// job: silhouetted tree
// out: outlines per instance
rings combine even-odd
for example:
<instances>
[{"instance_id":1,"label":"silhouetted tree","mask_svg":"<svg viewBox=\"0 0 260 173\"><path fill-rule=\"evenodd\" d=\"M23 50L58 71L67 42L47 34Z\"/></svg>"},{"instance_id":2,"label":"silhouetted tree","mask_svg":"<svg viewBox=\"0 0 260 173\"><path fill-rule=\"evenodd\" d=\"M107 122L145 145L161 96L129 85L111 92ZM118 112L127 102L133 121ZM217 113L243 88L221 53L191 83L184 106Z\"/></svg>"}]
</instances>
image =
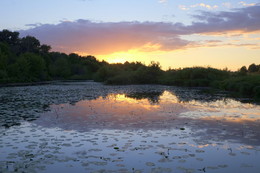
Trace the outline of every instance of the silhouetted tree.
<instances>
[{"instance_id":1,"label":"silhouetted tree","mask_svg":"<svg viewBox=\"0 0 260 173\"><path fill-rule=\"evenodd\" d=\"M43 44L44 45L41 45L39 49L41 53L45 54L49 53L50 49L51 51L51 46Z\"/></svg>"},{"instance_id":2,"label":"silhouetted tree","mask_svg":"<svg viewBox=\"0 0 260 173\"><path fill-rule=\"evenodd\" d=\"M20 47L21 49L20 48L20 53L24 53L28 52L35 53L39 53L39 51L41 46L39 40L38 41L35 37L29 36L27 36L21 39Z\"/></svg>"},{"instance_id":3,"label":"silhouetted tree","mask_svg":"<svg viewBox=\"0 0 260 173\"><path fill-rule=\"evenodd\" d=\"M251 73L256 72L259 70L257 65L253 63L254 64L252 64L248 67L248 71Z\"/></svg>"},{"instance_id":4,"label":"silhouetted tree","mask_svg":"<svg viewBox=\"0 0 260 173\"><path fill-rule=\"evenodd\" d=\"M0 42L0 82L3 81L8 77L7 69L8 61L8 55L9 53L8 48L6 44Z\"/></svg>"},{"instance_id":5,"label":"silhouetted tree","mask_svg":"<svg viewBox=\"0 0 260 173\"><path fill-rule=\"evenodd\" d=\"M248 71L246 67L247 66L242 66L239 71L239 72L243 73L247 73Z\"/></svg>"},{"instance_id":6,"label":"silhouetted tree","mask_svg":"<svg viewBox=\"0 0 260 173\"><path fill-rule=\"evenodd\" d=\"M0 42L7 43L7 44L12 46L18 44L19 42L19 32L12 32L8 30L2 30L4 31L0 32Z\"/></svg>"}]
</instances>

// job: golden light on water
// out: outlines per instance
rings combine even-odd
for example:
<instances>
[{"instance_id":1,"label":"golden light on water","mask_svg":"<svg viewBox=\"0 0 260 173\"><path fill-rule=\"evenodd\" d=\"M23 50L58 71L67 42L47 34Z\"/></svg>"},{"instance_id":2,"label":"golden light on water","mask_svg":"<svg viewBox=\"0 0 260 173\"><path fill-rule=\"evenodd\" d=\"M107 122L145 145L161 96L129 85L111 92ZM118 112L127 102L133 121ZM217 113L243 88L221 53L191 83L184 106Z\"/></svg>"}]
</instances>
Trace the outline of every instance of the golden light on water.
<instances>
[{"instance_id":1,"label":"golden light on water","mask_svg":"<svg viewBox=\"0 0 260 173\"><path fill-rule=\"evenodd\" d=\"M78 122L84 124L84 122L88 124L94 123L105 123L117 125L119 124L124 125L131 125L132 123L141 125L142 123L146 123L151 124L151 122L162 121L170 121L174 118L172 117L189 110L189 108L184 105L177 103L175 99L172 101L168 100L169 92L165 92L161 95L156 96L155 100L151 98L137 97L139 96L124 94L110 94L105 97L101 96L93 100L87 100L81 101L75 104L75 106L67 105L62 105L63 109L59 109L60 105L53 105L53 109L59 110L59 114L63 115L63 122ZM157 102L156 97L158 100Z\"/></svg>"}]
</instances>

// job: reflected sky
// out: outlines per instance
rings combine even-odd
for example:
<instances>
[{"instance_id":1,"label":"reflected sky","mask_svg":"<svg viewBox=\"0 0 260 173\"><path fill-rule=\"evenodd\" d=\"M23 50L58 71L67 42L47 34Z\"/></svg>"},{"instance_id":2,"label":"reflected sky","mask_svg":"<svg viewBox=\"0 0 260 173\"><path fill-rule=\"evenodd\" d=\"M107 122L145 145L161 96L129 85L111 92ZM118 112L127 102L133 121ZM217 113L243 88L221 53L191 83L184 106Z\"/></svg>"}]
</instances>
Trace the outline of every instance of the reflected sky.
<instances>
[{"instance_id":1,"label":"reflected sky","mask_svg":"<svg viewBox=\"0 0 260 173\"><path fill-rule=\"evenodd\" d=\"M155 85L125 86L106 86L94 83L82 83L81 85L69 84L65 85L61 84L53 86L10 88L9 92L0 92L0 99L7 100L6 104L0 105L2 113L2 122L15 122L17 115L29 116L31 112L38 117L30 121L18 121L21 123L7 128L0 128L0 172L56 172L61 171L65 173L76 172L131 172L144 172L178 172L182 173L193 172L198 173L202 172L225 173L235 172L240 173L248 172L253 173L258 173L260 169L259 161L260 157L260 109L259 105L241 102L227 97L204 94L192 89L168 87Z\"/></svg>"},{"instance_id":2,"label":"reflected sky","mask_svg":"<svg viewBox=\"0 0 260 173\"><path fill-rule=\"evenodd\" d=\"M143 130L176 129L185 128L193 131L192 136L199 136L206 141L211 139L216 140L229 140L252 145L260 145L260 115L259 106L247 103L243 103L230 99L225 99L209 102L201 102L193 100L186 102L181 102L176 95L168 91L164 91L154 99L148 93L144 93L139 97L138 93L128 94L110 94L105 97L99 97L93 100L84 100L72 105L70 104L52 105L50 111L43 114L35 123L44 127L57 127L68 130L88 131L92 129L143 129Z\"/></svg>"},{"instance_id":3,"label":"reflected sky","mask_svg":"<svg viewBox=\"0 0 260 173\"><path fill-rule=\"evenodd\" d=\"M184 112L190 111L192 108L176 102L177 101L175 97L172 101L168 99L168 92L166 92L159 97L160 102L156 101L156 103L149 98L140 98L136 99L125 94L111 94L105 97L100 97L94 100L84 100L72 105L71 104L51 105L51 111L46 113L38 119L35 123L45 126L50 126L50 125L62 127L62 128L75 130L74 126L76 123L76 130L83 131L89 128L147 128L161 128L166 126L171 121L175 121L176 116ZM160 124L165 121L168 123Z\"/></svg>"}]
</instances>

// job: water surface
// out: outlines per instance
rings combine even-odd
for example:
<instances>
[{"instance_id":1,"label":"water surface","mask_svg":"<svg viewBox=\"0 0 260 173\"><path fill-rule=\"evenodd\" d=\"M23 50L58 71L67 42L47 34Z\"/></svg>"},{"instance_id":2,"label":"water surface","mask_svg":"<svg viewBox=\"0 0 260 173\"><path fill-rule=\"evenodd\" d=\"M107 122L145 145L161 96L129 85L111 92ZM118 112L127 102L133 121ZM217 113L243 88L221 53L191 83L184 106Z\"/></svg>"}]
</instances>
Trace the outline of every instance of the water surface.
<instances>
[{"instance_id":1,"label":"water surface","mask_svg":"<svg viewBox=\"0 0 260 173\"><path fill-rule=\"evenodd\" d=\"M240 100L229 98L225 93L208 93L200 89L183 88L155 85L106 86L98 83L88 82L67 83L63 82L49 85L24 87L0 88L0 98L1 102L0 109L0 172L131 172L221 172L225 173L234 172L242 172L258 173L260 169L260 106L253 103L244 103Z\"/></svg>"}]
</instances>

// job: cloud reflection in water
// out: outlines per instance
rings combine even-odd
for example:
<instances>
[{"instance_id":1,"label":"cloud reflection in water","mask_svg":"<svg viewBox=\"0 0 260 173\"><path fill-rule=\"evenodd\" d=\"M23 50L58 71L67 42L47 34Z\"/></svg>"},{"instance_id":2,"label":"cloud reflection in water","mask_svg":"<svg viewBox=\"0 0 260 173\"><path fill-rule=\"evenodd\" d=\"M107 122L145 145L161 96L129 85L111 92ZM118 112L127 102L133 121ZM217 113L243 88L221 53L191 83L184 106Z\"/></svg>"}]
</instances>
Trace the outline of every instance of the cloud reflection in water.
<instances>
[{"instance_id":1,"label":"cloud reflection in water","mask_svg":"<svg viewBox=\"0 0 260 173\"><path fill-rule=\"evenodd\" d=\"M144 130L177 129L184 127L191 130L191 136L200 138L200 143L208 143L209 140L220 141L229 140L250 145L260 145L260 117L259 106L250 104L243 104L232 99L225 99L209 102L204 102L193 100L185 102L180 101L176 95L169 91L165 91L160 93L142 93L140 96L139 93L117 94L115 93L109 94L105 97L99 97L93 100L85 100L77 102L75 105L65 104L51 106L51 110L34 122L37 124L46 127L58 127L66 130L89 131L93 129L136 129L134 130L142 129Z\"/></svg>"}]
</instances>

